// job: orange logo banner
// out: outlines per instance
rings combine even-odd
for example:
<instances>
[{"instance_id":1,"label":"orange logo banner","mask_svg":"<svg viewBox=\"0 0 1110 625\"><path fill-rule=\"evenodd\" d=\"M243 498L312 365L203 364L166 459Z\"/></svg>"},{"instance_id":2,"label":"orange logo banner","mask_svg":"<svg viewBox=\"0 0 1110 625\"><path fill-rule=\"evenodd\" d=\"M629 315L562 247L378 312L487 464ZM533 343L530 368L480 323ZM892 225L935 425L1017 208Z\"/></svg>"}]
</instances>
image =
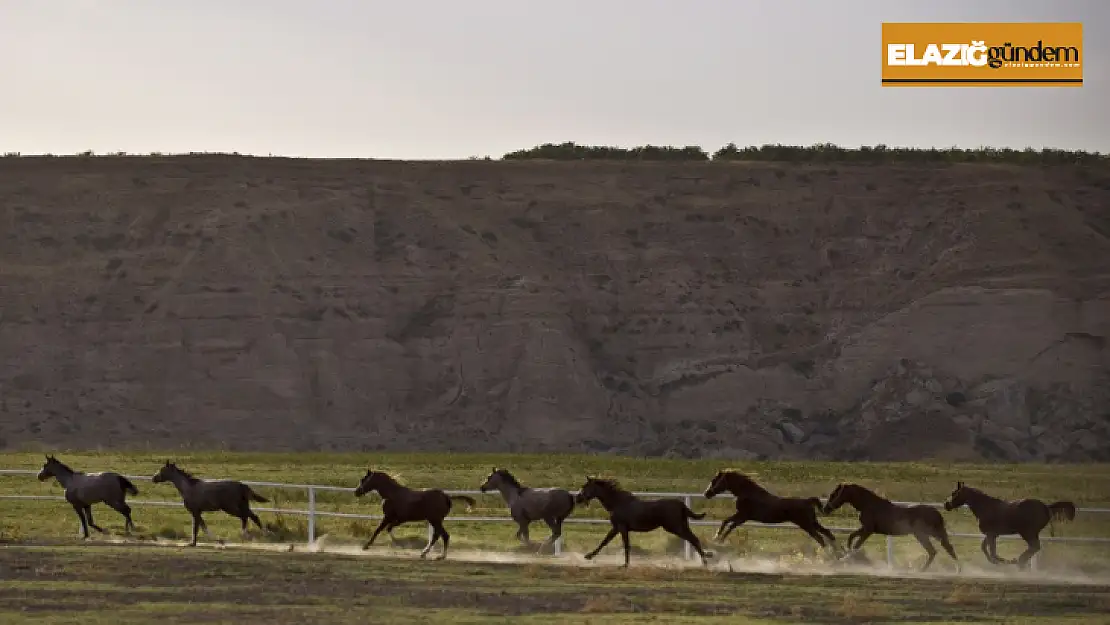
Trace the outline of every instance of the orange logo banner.
<instances>
[{"instance_id":1,"label":"orange logo banner","mask_svg":"<svg viewBox=\"0 0 1110 625\"><path fill-rule=\"evenodd\" d=\"M953 86L1000 87L1081 87L1083 83L1082 23L882 23L882 86L949 87Z\"/></svg>"}]
</instances>

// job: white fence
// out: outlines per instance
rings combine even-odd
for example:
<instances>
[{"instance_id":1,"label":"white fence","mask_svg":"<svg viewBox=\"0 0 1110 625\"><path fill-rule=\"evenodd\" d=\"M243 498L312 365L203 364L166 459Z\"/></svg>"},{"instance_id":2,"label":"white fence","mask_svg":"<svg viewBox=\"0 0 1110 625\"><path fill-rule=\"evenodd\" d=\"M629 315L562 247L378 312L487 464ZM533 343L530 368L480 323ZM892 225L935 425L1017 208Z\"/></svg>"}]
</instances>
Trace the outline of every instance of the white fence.
<instances>
[{"instance_id":1,"label":"white fence","mask_svg":"<svg viewBox=\"0 0 1110 625\"><path fill-rule=\"evenodd\" d=\"M307 516L307 540L310 544L316 540L316 520L321 517L369 520L380 520L382 515L332 512L317 510L316 498L317 492L338 492L353 493L354 489L327 485L297 484L240 480L247 485L279 489L307 491L307 509L297 508L252 508L257 511L302 516ZM1041 543L1110 544L1110 538L1096 537L1041 537ZM704 499L704 494L698 493L636 492L637 497L673 497L683 499L690 508L694 499ZM444 520L455 522L514 522L510 516L456 516ZM65 501L63 496L6 494L0 494L0 499ZM131 499L129 504L143 506L182 507L180 500L174 501ZM476 490L447 490L448 494L494 497L500 502L502 497L495 491L486 494ZM601 518L589 518L570 516L563 523L590 524L608 524L608 520ZM793 525L747 522L743 526L776 529L794 529ZM35 476L39 472L32 470L0 469L0 475ZM888 566L894 566L893 537L886 536L886 558ZM1110 508L1078 508L1076 512L1086 514L1110 514ZM691 521L692 525L717 527L721 521ZM982 534L950 533L950 537L973 538L982 539ZM856 528L828 527L831 532L844 534L852 532ZM693 557L692 546L685 542L684 555L687 560ZM152 477L127 475L130 480L150 481ZM553 544L555 554L561 553L562 539ZM914 505L922 502L895 501L902 505ZM943 507L943 503L923 502L933 507ZM718 495L718 499L733 499L731 494ZM1015 536L1003 536L1002 539L1021 540ZM1036 556L1031 563L1036 566Z\"/></svg>"}]
</instances>

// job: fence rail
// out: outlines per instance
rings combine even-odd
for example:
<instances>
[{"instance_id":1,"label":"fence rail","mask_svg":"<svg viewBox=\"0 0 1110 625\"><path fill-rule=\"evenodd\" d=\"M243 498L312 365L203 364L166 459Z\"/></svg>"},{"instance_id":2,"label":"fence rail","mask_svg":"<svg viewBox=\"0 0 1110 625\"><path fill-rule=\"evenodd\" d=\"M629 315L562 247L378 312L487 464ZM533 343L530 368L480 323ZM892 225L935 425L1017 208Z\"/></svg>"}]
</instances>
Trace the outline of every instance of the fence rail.
<instances>
[{"instance_id":1,"label":"fence rail","mask_svg":"<svg viewBox=\"0 0 1110 625\"><path fill-rule=\"evenodd\" d=\"M316 493L321 492L342 492L353 493L354 488L314 484L297 484L260 481L238 480L247 485L290 490L302 490L307 492L307 508L281 508L261 507L252 509L262 512L303 516L307 517L307 540L311 545L316 539L316 518L343 518L365 520L380 520L382 515L334 512L317 510ZM1041 537L1041 543L1100 544L1110 544L1110 538L1096 537ZM671 497L683 499L689 508L694 499L704 499L703 493L642 491L633 494L643 497ZM444 520L455 522L514 522L510 516L454 516ZM0 494L0 499L15 500L35 500L64 501L64 496L48 495ZM160 507L181 507L181 501L133 499L128 501L133 505ZM588 524L609 524L605 518L572 517L566 519L563 523ZM499 492L486 493L476 490L445 490L449 494L460 495L500 497ZM21 469L0 469L0 476L36 476L38 471ZM745 527L753 527L773 529L791 529L789 524L767 524L752 521L745 523ZM888 566L893 566L893 538L886 535L886 558ZM1110 514L1110 508L1077 508L1077 512L1092 514ZM899 505L927 505L942 509L943 503L929 502L895 501ZM720 521L692 520L690 525L703 526L718 526ZM983 534L950 533L950 537L971 538L983 538ZM828 527L834 533L847 534L856 528ZM693 557L692 546L685 542L684 556L687 560ZM151 476L125 475L130 480L151 481ZM561 553L562 543L561 537L553 546L555 554ZM718 499L733 499L732 494L719 494ZM1017 536L1002 536L1001 539L1020 540ZM1031 564L1036 565L1035 556ZM429 540L432 531L429 526Z\"/></svg>"}]
</instances>

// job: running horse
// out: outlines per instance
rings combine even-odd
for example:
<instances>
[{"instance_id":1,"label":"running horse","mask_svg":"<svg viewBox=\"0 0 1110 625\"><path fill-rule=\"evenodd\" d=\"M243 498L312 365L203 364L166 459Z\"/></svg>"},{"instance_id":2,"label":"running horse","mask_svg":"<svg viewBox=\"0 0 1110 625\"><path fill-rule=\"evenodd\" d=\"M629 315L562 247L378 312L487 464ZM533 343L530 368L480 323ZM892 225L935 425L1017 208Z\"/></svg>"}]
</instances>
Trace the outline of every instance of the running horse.
<instances>
[{"instance_id":1,"label":"running horse","mask_svg":"<svg viewBox=\"0 0 1110 625\"><path fill-rule=\"evenodd\" d=\"M260 529L264 530L259 518L250 508L250 501L266 503L268 499L256 493L249 485L233 480L205 480L196 477L167 460L164 465L152 478L153 483L171 482L182 497L184 506L193 517L191 546L197 546L198 530L202 528L207 536L211 536L202 514L206 512L221 511L241 520L241 533L245 538L247 534L248 520L253 521Z\"/></svg>"},{"instance_id":2,"label":"running horse","mask_svg":"<svg viewBox=\"0 0 1110 625\"><path fill-rule=\"evenodd\" d=\"M980 531L985 535L980 547L991 564L1017 564L1019 568L1027 568L1032 557L1041 550L1039 534L1047 525L1050 530L1050 535L1054 535L1053 520L1074 521L1077 507L1071 501L1059 501L1049 504L1037 499L1024 499L1017 501L1006 501L989 495L978 489L966 485L958 480L956 487L944 505L946 510L956 510L966 504L978 521ZM1014 561L998 558L996 541L999 536L1018 534L1027 544L1027 549Z\"/></svg>"},{"instance_id":3,"label":"running horse","mask_svg":"<svg viewBox=\"0 0 1110 625\"><path fill-rule=\"evenodd\" d=\"M526 545L530 545L529 526L534 521L543 520L551 530L550 536L541 543L536 551L541 552L544 547L557 541L561 537L563 521L571 514L575 506L574 496L563 488L533 488L524 486L505 468L493 468L480 488L483 493L493 490L498 491L509 508L511 516L518 526L516 538Z\"/></svg>"},{"instance_id":4,"label":"running horse","mask_svg":"<svg viewBox=\"0 0 1110 625\"><path fill-rule=\"evenodd\" d=\"M427 544L421 552L420 557L425 558L435 543L442 537L442 551L437 560L445 559L450 540L450 535L443 526L443 522L450 511L454 500L461 500L468 504L468 509L475 507L476 502L473 498L463 495L449 495L440 489L412 489L402 485L386 473L369 469L353 493L357 498L371 492L378 492L382 498L383 518L369 540L364 544L363 549L368 549L383 530L387 531L393 538L392 529L407 522L426 521L434 531Z\"/></svg>"},{"instance_id":5,"label":"running horse","mask_svg":"<svg viewBox=\"0 0 1110 625\"><path fill-rule=\"evenodd\" d=\"M71 504L81 523L83 538L89 539L89 527L101 533L106 532L93 521L91 506L97 503L104 503L124 517L126 534L135 529L131 514L131 508L126 502L127 494L138 495L138 490L131 481L116 472L88 473L75 471L51 455L46 455L46 460L37 477L42 482L54 477L63 488L66 501Z\"/></svg>"},{"instance_id":6,"label":"running horse","mask_svg":"<svg viewBox=\"0 0 1110 625\"><path fill-rule=\"evenodd\" d=\"M939 510L929 505L898 505L860 485L851 483L841 483L831 493L823 509L823 514L830 514L847 503L858 511L861 527L851 533L846 541L848 550L858 550L871 535L876 534L891 536L913 535L926 551L928 556L920 571L930 568L937 552L929 538L935 538L954 561L958 571L960 564L949 539L944 519Z\"/></svg>"},{"instance_id":7,"label":"running horse","mask_svg":"<svg viewBox=\"0 0 1110 625\"><path fill-rule=\"evenodd\" d=\"M823 548L831 548L835 551L837 546L835 536L817 520L817 513L824 506L818 497L803 498L782 497L769 492L749 476L734 470L723 470L717 472L703 495L708 500L726 491L736 497L736 513L722 522L714 538L718 542L722 542L735 528L748 521L771 524L792 523L804 531Z\"/></svg>"},{"instance_id":8,"label":"running horse","mask_svg":"<svg viewBox=\"0 0 1110 625\"><path fill-rule=\"evenodd\" d=\"M617 481L588 476L575 499L577 504L587 504L596 497L609 514L611 529L594 550L583 556L590 561L619 533L622 539L624 554L624 568L629 565L631 547L629 537L629 532L649 532L660 528L673 535L688 542L698 553L704 566L708 566L707 558L713 556L712 551L704 551L698 538L690 528L689 519L703 519L706 513L695 513L679 498L665 498L653 500L645 500L622 488Z\"/></svg>"}]
</instances>

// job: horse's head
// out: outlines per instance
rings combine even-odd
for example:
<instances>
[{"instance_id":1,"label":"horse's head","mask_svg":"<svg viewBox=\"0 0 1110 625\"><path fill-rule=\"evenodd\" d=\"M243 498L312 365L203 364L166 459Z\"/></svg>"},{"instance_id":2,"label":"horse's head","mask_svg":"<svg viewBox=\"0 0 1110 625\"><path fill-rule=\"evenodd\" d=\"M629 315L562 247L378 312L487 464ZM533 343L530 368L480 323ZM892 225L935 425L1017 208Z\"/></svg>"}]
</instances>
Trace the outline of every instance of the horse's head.
<instances>
[{"instance_id":1,"label":"horse's head","mask_svg":"<svg viewBox=\"0 0 1110 625\"><path fill-rule=\"evenodd\" d=\"M850 493L850 485L843 483L839 483L829 496L822 509L822 514L830 514L835 511L848 502L848 497Z\"/></svg>"},{"instance_id":2,"label":"horse's head","mask_svg":"<svg viewBox=\"0 0 1110 625\"><path fill-rule=\"evenodd\" d=\"M355 497L360 497L365 494L375 491L379 487L383 474L369 468L354 491Z\"/></svg>"},{"instance_id":3,"label":"horse's head","mask_svg":"<svg viewBox=\"0 0 1110 625\"><path fill-rule=\"evenodd\" d=\"M711 499L715 496L724 492L727 488L726 479L727 471L719 470L714 477L709 485L704 492L703 495L706 499Z\"/></svg>"},{"instance_id":4,"label":"horse's head","mask_svg":"<svg viewBox=\"0 0 1110 625\"><path fill-rule=\"evenodd\" d=\"M967 503L967 488L962 481L958 481L956 487L952 492L948 500L944 504L945 510L950 511L958 509Z\"/></svg>"},{"instance_id":5,"label":"horse's head","mask_svg":"<svg viewBox=\"0 0 1110 625\"><path fill-rule=\"evenodd\" d=\"M479 489L483 494L492 490L498 490L504 479L505 470L494 467L491 470L485 481Z\"/></svg>"},{"instance_id":6,"label":"horse's head","mask_svg":"<svg viewBox=\"0 0 1110 625\"><path fill-rule=\"evenodd\" d=\"M52 455L45 455L45 462L41 470L37 475L38 480L45 481L56 475L55 470L61 463Z\"/></svg>"},{"instance_id":7,"label":"horse's head","mask_svg":"<svg viewBox=\"0 0 1110 625\"><path fill-rule=\"evenodd\" d=\"M580 505L589 503L592 499L597 498L601 495L605 487L602 480L591 476L587 476L586 480L575 497L575 502Z\"/></svg>"},{"instance_id":8,"label":"horse's head","mask_svg":"<svg viewBox=\"0 0 1110 625\"><path fill-rule=\"evenodd\" d=\"M167 460L166 460L160 469L150 480L154 483L158 483L170 481L173 474L178 470L176 464Z\"/></svg>"}]
</instances>

